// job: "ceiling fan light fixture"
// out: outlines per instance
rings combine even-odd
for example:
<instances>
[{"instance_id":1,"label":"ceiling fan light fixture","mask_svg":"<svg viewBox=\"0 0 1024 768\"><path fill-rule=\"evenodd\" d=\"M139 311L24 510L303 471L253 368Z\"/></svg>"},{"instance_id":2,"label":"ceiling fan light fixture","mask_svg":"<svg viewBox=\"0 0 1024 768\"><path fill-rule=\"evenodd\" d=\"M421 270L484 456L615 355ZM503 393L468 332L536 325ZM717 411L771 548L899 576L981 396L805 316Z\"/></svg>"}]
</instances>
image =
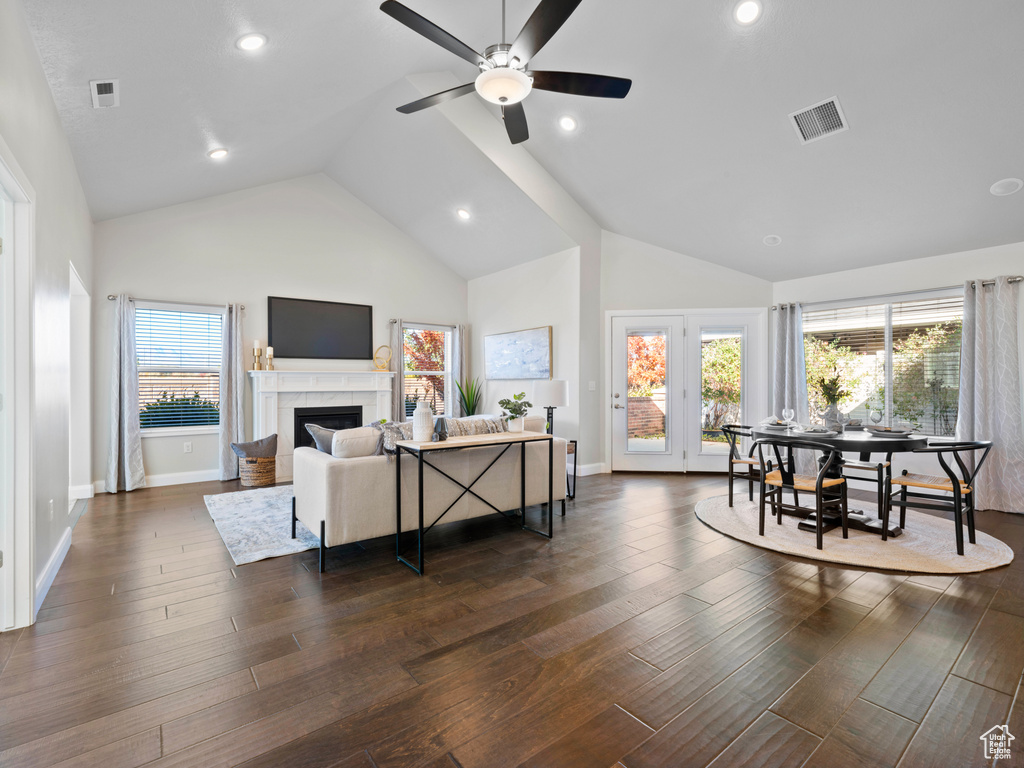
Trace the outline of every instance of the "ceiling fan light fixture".
<instances>
[{"instance_id":1,"label":"ceiling fan light fixture","mask_svg":"<svg viewBox=\"0 0 1024 768\"><path fill-rule=\"evenodd\" d=\"M497 105L506 106L521 102L530 92L532 88L532 80L522 71L506 67L496 67L480 73L475 82L475 87L480 96L487 101Z\"/></svg>"},{"instance_id":2,"label":"ceiling fan light fixture","mask_svg":"<svg viewBox=\"0 0 1024 768\"><path fill-rule=\"evenodd\" d=\"M559 125L562 130L567 132L571 132L576 130L578 126L577 120L567 114L559 119Z\"/></svg>"}]
</instances>

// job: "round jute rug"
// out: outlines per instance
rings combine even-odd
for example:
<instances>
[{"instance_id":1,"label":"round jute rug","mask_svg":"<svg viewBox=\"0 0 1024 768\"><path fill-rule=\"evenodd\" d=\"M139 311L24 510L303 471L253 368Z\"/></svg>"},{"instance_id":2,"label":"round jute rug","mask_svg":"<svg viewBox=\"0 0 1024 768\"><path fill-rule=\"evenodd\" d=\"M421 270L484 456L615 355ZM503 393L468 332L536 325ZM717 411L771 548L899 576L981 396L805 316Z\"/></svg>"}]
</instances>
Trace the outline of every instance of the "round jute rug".
<instances>
[{"instance_id":1,"label":"round jute rug","mask_svg":"<svg viewBox=\"0 0 1024 768\"><path fill-rule=\"evenodd\" d=\"M976 533L977 544L970 545L964 526L965 556L957 556L953 522L911 510L907 511L907 526L901 535L883 542L878 534L850 530L848 539L843 540L841 529L837 528L825 534L822 550L816 549L814 533L798 530L799 518L784 515L780 526L766 509L765 537L758 534L758 503L737 499L733 508L728 507L728 497L723 495L702 500L696 506L695 511L698 518L712 528L733 538L767 549L806 558L857 566L920 573L938 574L979 572L1008 564L1013 560L1013 550L1003 542L980 531ZM858 501L855 506L873 511L874 506Z\"/></svg>"}]
</instances>

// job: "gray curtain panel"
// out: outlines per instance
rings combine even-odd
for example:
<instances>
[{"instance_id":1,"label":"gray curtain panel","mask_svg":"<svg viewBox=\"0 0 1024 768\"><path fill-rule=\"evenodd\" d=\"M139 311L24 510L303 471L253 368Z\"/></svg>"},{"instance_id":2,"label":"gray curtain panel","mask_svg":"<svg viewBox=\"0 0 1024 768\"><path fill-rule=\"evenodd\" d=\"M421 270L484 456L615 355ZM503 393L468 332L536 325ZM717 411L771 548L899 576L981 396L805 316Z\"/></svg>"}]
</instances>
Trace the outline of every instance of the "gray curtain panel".
<instances>
[{"instance_id":1,"label":"gray curtain panel","mask_svg":"<svg viewBox=\"0 0 1024 768\"><path fill-rule=\"evenodd\" d=\"M465 327L461 325L455 325L453 329L452 342L452 350L451 373L453 381L446 384L452 396L452 416L467 415L462 413L458 392L455 382L462 382L464 377L464 363L465 357L464 353Z\"/></svg>"},{"instance_id":2,"label":"gray curtain panel","mask_svg":"<svg viewBox=\"0 0 1024 768\"><path fill-rule=\"evenodd\" d=\"M965 290L956 438L962 440L991 440L993 449L980 474L974 490L978 509L993 509L1024 514L1024 414L1022 414L1018 308L1020 283L1010 283L1005 276L999 276L991 286L984 286L981 279L966 282Z\"/></svg>"},{"instance_id":3,"label":"gray curtain panel","mask_svg":"<svg viewBox=\"0 0 1024 768\"><path fill-rule=\"evenodd\" d=\"M792 408L795 412L795 419L798 423L805 424L809 423L809 414L802 321L802 310L799 304L779 305L776 314L776 326L774 372L774 415L781 419L784 408Z\"/></svg>"},{"instance_id":4,"label":"gray curtain panel","mask_svg":"<svg viewBox=\"0 0 1024 768\"><path fill-rule=\"evenodd\" d=\"M390 337L389 344L392 350L390 370L395 373L393 381L392 398L391 421L399 422L404 420L403 372L404 368L404 343L401 319L390 320Z\"/></svg>"},{"instance_id":5,"label":"gray curtain panel","mask_svg":"<svg viewBox=\"0 0 1024 768\"><path fill-rule=\"evenodd\" d=\"M246 377L243 352L241 304L228 304L226 310L222 335L222 354L219 385L220 411L219 418L219 465L220 481L226 481L239 477L238 458L230 446L245 440L243 402Z\"/></svg>"},{"instance_id":6,"label":"gray curtain panel","mask_svg":"<svg viewBox=\"0 0 1024 768\"><path fill-rule=\"evenodd\" d=\"M113 345L110 391L110 433L105 487L108 492L115 493L121 490L129 491L145 486L145 473L143 464L139 410L139 382L136 349L135 324L135 305L128 295L118 295L114 304Z\"/></svg>"}]
</instances>

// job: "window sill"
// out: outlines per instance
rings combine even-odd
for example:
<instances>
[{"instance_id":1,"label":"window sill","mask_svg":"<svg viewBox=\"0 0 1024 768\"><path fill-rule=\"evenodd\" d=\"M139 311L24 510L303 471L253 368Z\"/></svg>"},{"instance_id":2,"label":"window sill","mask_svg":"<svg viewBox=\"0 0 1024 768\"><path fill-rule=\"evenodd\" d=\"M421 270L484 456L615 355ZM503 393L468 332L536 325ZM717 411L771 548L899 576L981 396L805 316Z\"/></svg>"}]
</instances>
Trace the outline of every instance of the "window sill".
<instances>
[{"instance_id":1,"label":"window sill","mask_svg":"<svg viewBox=\"0 0 1024 768\"><path fill-rule=\"evenodd\" d=\"M196 426L192 427L174 427L152 428L145 428L141 430L141 438L181 436L212 434L214 435L219 433L219 426Z\"/></svg>"}]
</instances>

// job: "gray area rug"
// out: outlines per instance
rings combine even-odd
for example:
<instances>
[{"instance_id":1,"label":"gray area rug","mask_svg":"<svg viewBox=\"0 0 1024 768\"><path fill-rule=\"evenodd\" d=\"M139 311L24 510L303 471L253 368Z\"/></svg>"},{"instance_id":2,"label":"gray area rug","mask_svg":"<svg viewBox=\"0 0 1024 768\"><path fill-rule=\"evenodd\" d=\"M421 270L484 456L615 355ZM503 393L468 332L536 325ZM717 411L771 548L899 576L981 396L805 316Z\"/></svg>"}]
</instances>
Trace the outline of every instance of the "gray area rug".
<instances>
[{"instance_id":1,"label":"gray area rug","mask_svg":"<svg viewBox=\"0 0 1024 768\"><path fill-rule=\"evenodd\" d=\"M236 565L240 565L268 558L297 553L318 547L320 541L299 521L296 525L296 539L291 539L291 506L293 494L293 486L276 486L229 493L204 496L205 503Z\"/></svg>"},{"instance_id":2,"label":"gray area rug","mask_svg":"<svg viewBox=\"0 0 1024 768\"><path fill-rule=\"evenodd\" d=\"M920 573L938 574L978 572L1009 564L1013 559L1013 550L1001 541L980 531L976 533L977 544L967 543L967 532L964 526L965 556L956 555L954 522L911 510L907 511L907 526L901 535L883 542L878 534L849 530L849 539L843 540L841 528L825 533L822 550L816 550L814 533L798 530L799 518L784 515L780 526L766 509L765 537L758 534L758 504L744 499L734 501L735 506L730 509L726 495L701 500L694 509L698 518L714 529L733 538L764 548L805 558L865 567ZM873 514L876 506L858 500L853 506Z\"/></svg>"}]
</instances>

